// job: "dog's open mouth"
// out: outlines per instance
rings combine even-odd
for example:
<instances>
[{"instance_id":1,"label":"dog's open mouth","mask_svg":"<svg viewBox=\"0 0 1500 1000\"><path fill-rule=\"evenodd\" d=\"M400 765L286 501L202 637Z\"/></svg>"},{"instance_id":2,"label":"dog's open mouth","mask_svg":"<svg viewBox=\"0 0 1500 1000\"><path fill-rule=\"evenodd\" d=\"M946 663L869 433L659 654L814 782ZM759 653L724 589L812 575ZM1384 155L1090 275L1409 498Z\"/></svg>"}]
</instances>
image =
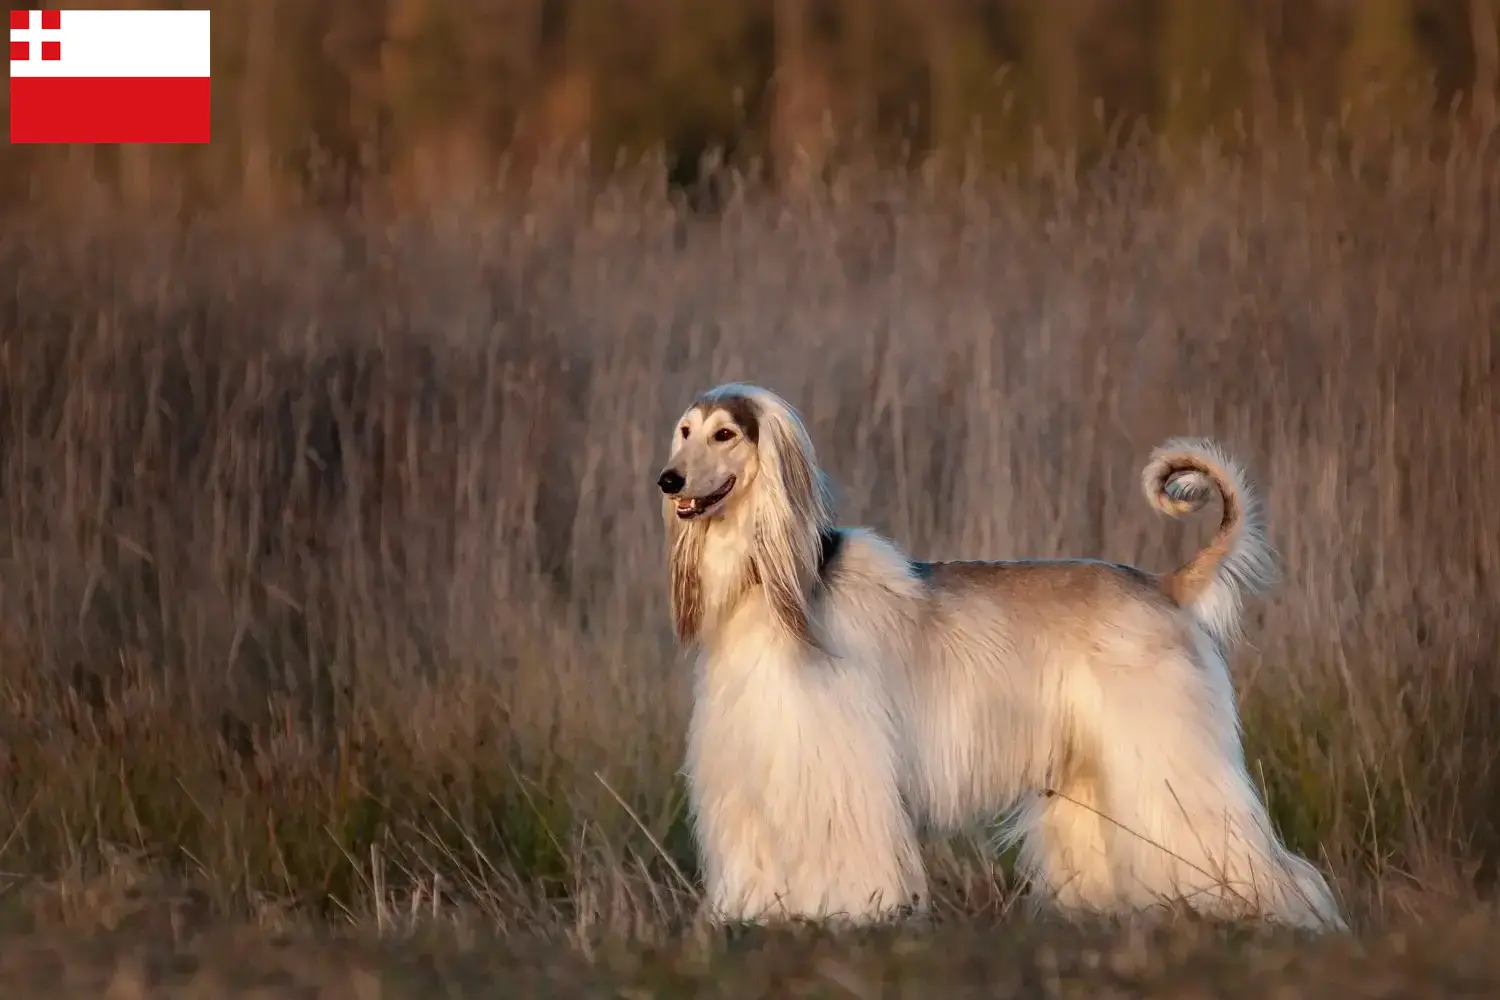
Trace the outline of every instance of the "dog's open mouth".
<instances>
[{"instance_id":1,"label":"dog's open mouth","mask_svg":"<svg viewBox=\"0 0 1500 1000\"><path fill-rule=\"evenodd\" d=\"M723 486L709 495L697 498L679 497L674 498L675 510L677 518L687 520L702 516L712 510L725 500L732 490L736 481L735 476L730 476Z\"/></svg>"}]
</instances>

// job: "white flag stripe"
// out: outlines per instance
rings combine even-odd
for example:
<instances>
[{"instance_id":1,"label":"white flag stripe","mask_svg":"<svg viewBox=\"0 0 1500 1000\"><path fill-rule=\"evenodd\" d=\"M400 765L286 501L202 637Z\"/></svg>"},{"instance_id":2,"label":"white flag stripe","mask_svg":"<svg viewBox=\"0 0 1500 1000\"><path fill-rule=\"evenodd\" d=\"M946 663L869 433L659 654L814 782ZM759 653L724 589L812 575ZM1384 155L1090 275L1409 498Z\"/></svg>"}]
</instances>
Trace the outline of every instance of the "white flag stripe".
<instances>
[{"instance_id":1,"label":"white flag stripe","mask_svg":"<svg viewBox=\"0 0 1500 1000\"><path fill-rule=\"evenodd\" d=\"M150 10L60 11L60 29L42 30L40 11L32 10L28 29L10 29L10 40L29 42L29 59L9 61L11 77L206 77L210 75L210 11ZM60 42L60 60L43 60L43 42Z\"/></svg>"}]
</instances>

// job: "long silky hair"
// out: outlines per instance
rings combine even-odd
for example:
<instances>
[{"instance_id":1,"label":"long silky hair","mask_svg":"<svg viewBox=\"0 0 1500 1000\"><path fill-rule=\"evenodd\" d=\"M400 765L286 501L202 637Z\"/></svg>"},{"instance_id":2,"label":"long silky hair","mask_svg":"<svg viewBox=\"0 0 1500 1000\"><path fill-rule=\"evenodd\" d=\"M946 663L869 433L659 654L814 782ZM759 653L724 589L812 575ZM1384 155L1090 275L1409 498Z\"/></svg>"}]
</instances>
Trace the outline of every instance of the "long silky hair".
<instances>
[{"instance_id":1,"label":"long silky hair","mask_svg":"<svg viewBox=\"0 0 1500 1000\"><path fill-rule=\"evenodd\" d=\"M741 567L737 585L727 597L730 603L749 586L763 587L769 609L782 629L799 643L820 650L826 649L813 624L812 602L820 587L820 573L825 536L833 530L832 500L827 478L818 467L813 445L796 411L774 394L754 386L728 383L703 394L702 403L731 410L747 406L758 424L755 444L759 470L750 486L750 494L737 501L751 505L749 518L730 521L680 521L666 503L663 508L668 528L672 611L678 640L687 645L698 638L706 611L700 568L709 531L735 530L730 525L745 525L752 533L748 566Z\"/></svg>"}]
</instances>

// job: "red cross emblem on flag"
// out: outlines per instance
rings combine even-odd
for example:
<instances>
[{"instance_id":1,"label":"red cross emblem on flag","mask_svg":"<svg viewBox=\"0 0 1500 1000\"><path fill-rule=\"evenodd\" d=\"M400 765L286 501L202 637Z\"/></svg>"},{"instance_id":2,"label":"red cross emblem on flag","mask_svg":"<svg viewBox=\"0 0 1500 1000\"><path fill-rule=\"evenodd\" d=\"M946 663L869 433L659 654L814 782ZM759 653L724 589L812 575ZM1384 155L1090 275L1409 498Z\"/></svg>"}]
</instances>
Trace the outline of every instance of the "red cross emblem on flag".
<instances>
[{"instance_id":1,"label":"red cross emblem on flag","mask_svg":"<svg viewBox=\"0 0 1500 1000\"><path fill-rule=\"evenodd\" d=\"M58 61L61 57L61 47L60 36L50 40L43 37L33 53L33 46L28 37L10 41L10 58L12 62L27 61L33 58L50 61ZM13 33L32 31L32 14L37 14L38 27L42 33L59 32L61 27L61 12L53 10L35 12L20 10L10 12L10 27Z\"/></svg>"}]
</instances>

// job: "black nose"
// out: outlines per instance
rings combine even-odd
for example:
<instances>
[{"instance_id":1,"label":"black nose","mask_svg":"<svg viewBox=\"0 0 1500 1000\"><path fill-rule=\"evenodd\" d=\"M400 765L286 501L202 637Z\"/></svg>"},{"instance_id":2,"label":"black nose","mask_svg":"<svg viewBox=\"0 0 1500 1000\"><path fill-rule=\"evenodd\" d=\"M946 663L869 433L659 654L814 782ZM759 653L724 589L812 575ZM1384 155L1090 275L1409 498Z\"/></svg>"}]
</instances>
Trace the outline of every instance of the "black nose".
<instances>
[{"instance_id":1,"label":"black nose","mask_svg":"<svg viewBox=\"0 0 1500 1000\"><path fill-rule=\"evenodd\" d=\"M668 469L661 474L657 482L659 489L666 495L674 495L681 491L685 484L685 479L680 473L673 469Z\"/></svg>"}]
</instances>

